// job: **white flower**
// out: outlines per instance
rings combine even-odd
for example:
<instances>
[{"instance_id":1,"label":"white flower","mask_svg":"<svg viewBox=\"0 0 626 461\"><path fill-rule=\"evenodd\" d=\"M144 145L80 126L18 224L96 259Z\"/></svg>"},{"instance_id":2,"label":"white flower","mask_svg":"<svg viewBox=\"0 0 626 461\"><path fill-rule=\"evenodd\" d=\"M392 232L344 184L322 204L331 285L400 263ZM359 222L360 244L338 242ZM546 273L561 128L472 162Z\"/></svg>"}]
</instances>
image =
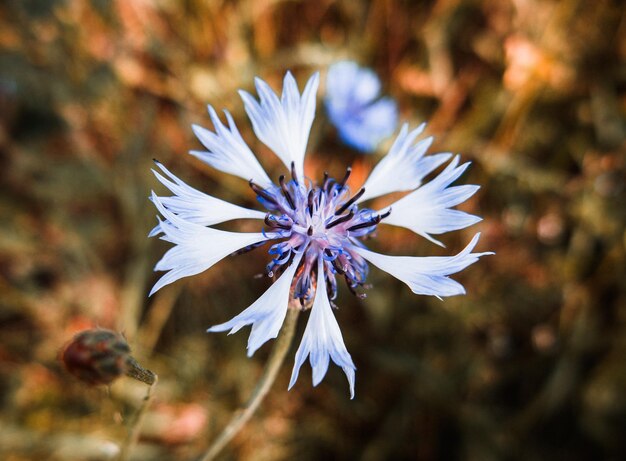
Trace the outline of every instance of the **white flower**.
<instances>
[{"instance_id":1,"label":"white flower","mask_svg":"<svg viewBox=\"0 0 626 461\"><path fill-rule=\"evenodd\" d=\"M295 384L302 365L308 356L313 372L313 385L320 384L331 360L342 368L348 379L351 397L354 396L355 366L343 340L331 303L337 292L337 275L344 278L350 291L361 296L368 272L368 261L407 284L414 293L442 297L464 294L464 287L449 277L491 252L473 253L479 234L458 255L433 257L387 256L367 250L360 239L374 232L378 224L383 223L404 227L436 243L432 235L463 228L477 222L480 218L452 209L475 193L478 186L450 186L465 170L469 164L460 165L458 156L435 178L423 185L423 178L451 157L448 153L424 156L433 139L417 140L424 126L410 132L405 124L389 152L376 166L362 188L352 196L346 185L350 168L339 182L326 176L318 185L304 177L304 155L315 110L318 73L311 76L301 96L291 73L286 74L281 99L261 79L255 80L260 102L244 91L241 95L256 134L291 169L291 179L280 176L277 184L273 184L240 135L231 116L226 112L229 128L222 124L213 108L208 108L216 132L197 127L193 129L209 152L191 152L214 167L247 180L266 212L246 209L205 194L187 185L160 164L154 174L174 195L162 198L153 193L151 199L163 217L151 233L174 244L157 264L155 270L169 271L154 285L151 293L181 278L202 272L230 254L272 241L269 252L273 257L266 269L268 276L277 278L262 296L230 321L208 328L212 332L228 331L233 333L248 325L252 326L248 344L248 356L279 333L292 297L305 309L312 304L309 320L296 357L289 388ZM209 226L236 219L263 219L266 228L257 233L241 233L218 230ZM388 209L378 212L358 205L367 199L397 191L411 191Z\"/></svg>"}]
</instances>

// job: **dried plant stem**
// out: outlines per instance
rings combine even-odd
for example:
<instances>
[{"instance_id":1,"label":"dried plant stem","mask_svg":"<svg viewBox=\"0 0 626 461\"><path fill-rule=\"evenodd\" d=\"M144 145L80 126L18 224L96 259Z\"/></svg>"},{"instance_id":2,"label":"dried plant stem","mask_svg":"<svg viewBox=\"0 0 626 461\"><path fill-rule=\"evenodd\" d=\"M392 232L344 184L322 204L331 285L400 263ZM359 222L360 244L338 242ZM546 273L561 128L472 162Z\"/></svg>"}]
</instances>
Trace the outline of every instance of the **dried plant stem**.
<instances>
[{"instance_id":1,"label":"dried plant stem","mask_svg":"<svg viewBox=\"0 0 626 461\"><path fill-rule=\"evenodd\" d=\"M137 442L139 437L141 427L148 409L153 398L153 392L158 380L157 375L148 371L149 375L146 377L153 382L149 386L146 394L140 407L137 411L126 438L121 446L120 453L116 461L126 461Z\"/></svg>"},{"instance_id":2,"label":"dried plant stem","mask_svg":"<svg viewBox=\"0 0 626 461\"><path fill-rule=\"evenodd\" d=\"M252 416L255 412L267 394L275 380L292 342L299 312L299 309L293 308L289 308L286 318L267 363L264 372L252 394L244 406L234 413L230 421L217 438L212 443L200 461L212 461L220 452L235 436Z\"/></svg>"},{"instance_id":3,"label":"dried plant stem","mask_svg":"<svg viewBox=\"0 0 626 461\"><path fill-rule=\"evenodd\" d=\"M148 312L145 320L138 333L138 338L137 342L143 355L150 356L153 352L154 348L171 313L181 291L182 284L175 284L167 287L161 290L156 294L154 302Z\"/></svg>"}]
</instances>

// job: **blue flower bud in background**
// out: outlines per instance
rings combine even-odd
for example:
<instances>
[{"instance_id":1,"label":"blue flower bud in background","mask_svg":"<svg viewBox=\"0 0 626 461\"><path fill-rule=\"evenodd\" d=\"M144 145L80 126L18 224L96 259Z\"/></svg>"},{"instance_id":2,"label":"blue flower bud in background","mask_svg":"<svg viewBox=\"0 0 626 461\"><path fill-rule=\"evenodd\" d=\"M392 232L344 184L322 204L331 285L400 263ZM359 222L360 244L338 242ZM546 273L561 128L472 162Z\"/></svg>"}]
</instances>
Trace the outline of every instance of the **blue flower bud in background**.
<instances>
[{"instance_id":1,"label":"blue flower bud in background","mask_svg":"<svg viewBox=\"0 0 626 461\"><path fill-rule=\"evenodd\" d=\"M398 121L398 113L396 101L388 97L380 97L381 84L379 79L371 69L359 67L357 63L350 61L341 61L331 66L328 71L326 85L325 105L329 119L336 128L340 139L346 144L364 153L373 152L380 143L395 131Z\"/></svg>"}]
</instances>

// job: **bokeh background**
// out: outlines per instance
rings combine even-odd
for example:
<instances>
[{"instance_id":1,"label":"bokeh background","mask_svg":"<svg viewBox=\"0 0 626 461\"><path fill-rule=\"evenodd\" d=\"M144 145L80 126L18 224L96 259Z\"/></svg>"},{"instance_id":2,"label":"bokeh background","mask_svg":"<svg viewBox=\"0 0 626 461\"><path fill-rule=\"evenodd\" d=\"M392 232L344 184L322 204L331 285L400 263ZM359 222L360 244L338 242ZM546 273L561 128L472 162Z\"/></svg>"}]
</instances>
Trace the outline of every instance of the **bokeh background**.
<instances>
[{"instance_id":1,"label":"bokeh background","mask_svg":"<svg viewBox=\"0 0 626 461\"><path fill-rule=\"evenodd\" d=\"M626 12L620 1L551 0L314 1L246 0L4 0L0 6L0 456L4 460L109 460L146 388L126 377L107 387L87 387L67 374L57 359L60 349L77 331L97 326L124 332L137 360L159 374L160 381L134 460L196 459L254 388L272 345L266 345L250 360L244 353L248 333L207 335L204 328L229 319L251 303L268 285L256 277L268 258L263 250L227 259L204 274L179 282L148 299L147 292L158 276L151 269L168 245L145 236L155 223L155 210L147 198L151 189L164 192L150 172L155 157L199 190L251 207L255 200L244 181L211 170L186 153L201 146L192 136L191 122L210 127L205 104L232 111L244 136L274 179L282 166L254 136L235 90L252 88L254 75L261 76L278 90L285 70L292 69L302 87L309 74L345 57L374 68L412 126L428 120L427 132L437 137L432 151L455 151L474 164L460 182L483 185L478 194L460 208L485 217L483 223L443 237L448 249L441 249L405 231L381 226L372 247L393 254L440 255L458 252L477 230L483 234L478 250L496 252L455 277L467 287L467 296L440 300L416 296L395 279L373 268L368 298L360 301L341 289L338 318L348 348L357 366L357 397L350 402L343 372L333 366L322 384L313 390L307 366L292 392L286 390L294 354L290 354L271 392L251 422L223 453L223 459L256 460L613 460L626 459L626 154L624 145L626 100ZM325 170L338 177L349 163L355 165L354 188L384 151L365 157L340 144L319 103L307 165L313 177ZM306 314L300 318L297 342L304 328Z\"/></svg>"}]
</instances>

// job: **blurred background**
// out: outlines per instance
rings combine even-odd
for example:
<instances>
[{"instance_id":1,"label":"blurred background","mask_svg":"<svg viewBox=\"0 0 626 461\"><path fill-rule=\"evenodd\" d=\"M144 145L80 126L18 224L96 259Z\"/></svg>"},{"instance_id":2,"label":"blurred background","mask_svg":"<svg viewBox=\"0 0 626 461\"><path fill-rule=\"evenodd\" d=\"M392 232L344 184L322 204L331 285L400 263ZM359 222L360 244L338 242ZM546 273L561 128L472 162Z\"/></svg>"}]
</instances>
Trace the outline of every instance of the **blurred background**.
<instances>
[{"instance_id":1,"label":"blurred background","mask_svg":"<svg viewBox=\"0 0 626 461\"><path fill-rule=\"evenodd\" d=\"M245 356L246 333L208 335L204 330L239 313L267 288L267 280L255 278L268 259L264 249L225 260L204 274L178 282L149 299L146 295L158 276L151 269L169 245L146 235L156 222L149 190L164 192L149 170L155 157L196 189L254 208L254 198L244 181L213 171L186 153L201 147L190 131L192 122L211 128L205 104L231 110L244 137L274 179L283 172L278 160L254 137L236 89L252 89L254 75L262 77L278 90L285 70L293 70L302 88L309 75L341 59L353 59L380 74L386 94L398 100L402 121L429 122L427 132L437 137L431 152L451 151L474 163L460 183L481 184L481 191L460 209L485 217L481 224L443 236L444 250L404 230L381 226L372 247L391 254L444 255L458 252L477 230L484 234L477 250L497 252L457 275L469 294L442 301L413 295L402 283L373 268L367 300L358 300L340 286L338 321L357 368L356 398L350 402L343 372L332 365L324 382L312 389L308 364L292 392L286 390L294 356L291 352L272 390L254 418L222 454L224 460L613 460L626 459L626 121L626 12L621 1L548 0L316 1L122 0L4 0L0 6L0 456L4 460L109 460L147 386L123 377L110 386L88 387L69 375L58 360L59 352L76 331L101 326L124 333L136 359L159 375L160 381L133 460L196 459L254 388L272 346L266 344L251 360ZM355 188L384 151L365 157L342 145L324 116L320 100L306 165L312 176L342 175L348 163L355 165ZM295 333L298 345L305 323L305 313ZM255 223L241 223L240 230L256 230Z\"/></svg>"}]
</instances>

